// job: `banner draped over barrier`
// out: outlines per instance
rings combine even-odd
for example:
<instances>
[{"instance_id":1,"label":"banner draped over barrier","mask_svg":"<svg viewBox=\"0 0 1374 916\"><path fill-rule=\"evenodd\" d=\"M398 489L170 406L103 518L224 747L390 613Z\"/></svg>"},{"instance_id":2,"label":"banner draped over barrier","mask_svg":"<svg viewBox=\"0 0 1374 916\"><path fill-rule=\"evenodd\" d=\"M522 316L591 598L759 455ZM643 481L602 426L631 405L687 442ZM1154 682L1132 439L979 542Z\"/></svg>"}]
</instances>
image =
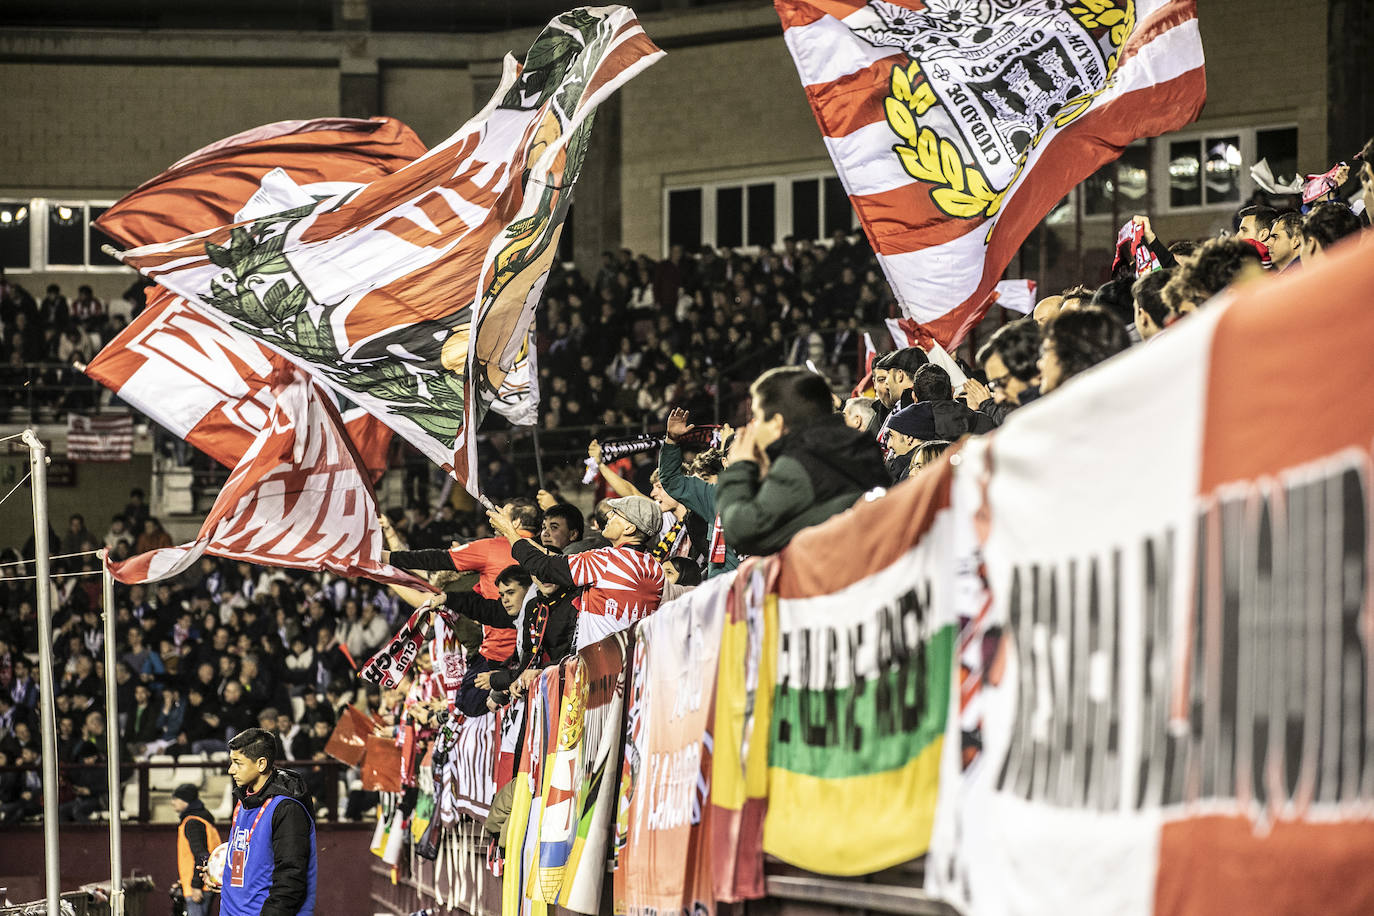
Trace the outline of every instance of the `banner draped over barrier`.
<instances>
[{"instance_id":1,"label":"banner draped over barrier","mask_svg":"<svg viewBox=\"0 0 1374 916\"><path fill-rule=\"evenodd\" d=\"M963 654L965 696L946 740L941 807L927 873L929 886L970 914L1055 914L1366 913L1374 911L1374 736L1370 689L1371 485L1374 404L1354 394L1374 387L1374 365L1366 355L1374 334L1374 241L1365 235L1298 273L1256 283L1208 306L1152 342L1082 376L961 450L954 503L958 511L984 520L985 591L976 599ZM959 736L975 753L954 753Z\"/></svg>"}]
</instances>

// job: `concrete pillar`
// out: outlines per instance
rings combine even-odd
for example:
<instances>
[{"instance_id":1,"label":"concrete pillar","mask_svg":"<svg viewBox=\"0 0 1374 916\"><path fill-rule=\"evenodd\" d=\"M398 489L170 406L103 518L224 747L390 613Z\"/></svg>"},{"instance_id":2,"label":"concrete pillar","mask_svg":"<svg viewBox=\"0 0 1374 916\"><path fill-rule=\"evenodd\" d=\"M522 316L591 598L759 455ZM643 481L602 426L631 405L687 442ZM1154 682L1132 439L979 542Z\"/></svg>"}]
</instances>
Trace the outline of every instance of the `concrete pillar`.
<instances>
[{"instance_id":1,"label":"concrete pillar","mask_svg":"<svg viewBox=\"0 0 1374 916\"><path fill-rule=\"evenodd\" d=\"M585 276L592 277L599 268L601 251L618 249L621 244L621 100L618 92L602 102L596 110L586 158L574 193L572 218L573 258Z\"/></svg>"},{"instance_id":2,"label":"concrete pillar","mask_svg":"<svg viewBox=\"0 0 1374 916\"><path fill-rule=\"evenodd\" d=\"M364 53L355 55L352 50L340 60L339 93L339 113L341 117L368 118L382 114L380 69L376 57L366 56L365 38L360 49Z\"/></svg>"}]
</instances>

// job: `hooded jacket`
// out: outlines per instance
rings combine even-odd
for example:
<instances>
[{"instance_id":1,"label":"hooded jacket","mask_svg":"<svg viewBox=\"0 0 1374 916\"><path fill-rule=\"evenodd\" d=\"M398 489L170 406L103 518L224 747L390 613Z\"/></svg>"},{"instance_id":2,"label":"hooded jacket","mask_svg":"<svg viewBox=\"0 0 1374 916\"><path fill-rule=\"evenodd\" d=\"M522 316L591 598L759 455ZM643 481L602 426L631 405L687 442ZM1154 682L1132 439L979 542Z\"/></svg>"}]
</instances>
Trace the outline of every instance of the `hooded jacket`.
<instances>
[{"instance_id":1,"label":"hooded jacket","mask_svg":"<svg viewBox=\"0 0 1374 916\"><path fill-rule=\"evenodd\" d=\"M718 478L716 500L727 542L743 555L765 555L779 551L799 532L849 508L865 491L890 484L880 449L872 437L846 426L841 416L833 413L778 439L766 449L771 465L762 479L756 461L738 461L723 470Z\"/></svg>"},{"instance_id":2,"label":"hooded jacket","mask_svg":"<svg viewBox=\"0 0 1374 916\"><path fill-rule=\"evenodd\" d=\"M237 785L234 790L234 798L247 812L259 808L272 796L281 795L297 800L300 804L277 804L271 817L273 873L269 895L261 910L261 916L296 916L309 897L308 870L310 860L313 855L311 814L314 810L312 799L302 777L292 770L275 768L260 791L250 794Z\"/></svg>"}]
</instances>

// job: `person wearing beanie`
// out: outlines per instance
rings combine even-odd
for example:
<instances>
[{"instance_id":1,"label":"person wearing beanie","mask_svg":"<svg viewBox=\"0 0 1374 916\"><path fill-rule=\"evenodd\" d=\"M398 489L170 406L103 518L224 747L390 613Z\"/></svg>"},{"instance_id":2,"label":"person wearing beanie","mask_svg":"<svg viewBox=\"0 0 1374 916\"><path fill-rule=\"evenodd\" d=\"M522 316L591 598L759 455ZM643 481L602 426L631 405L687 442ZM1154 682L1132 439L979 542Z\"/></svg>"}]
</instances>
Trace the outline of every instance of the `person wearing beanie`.
<instances>
[{"instance_id":1,"label":"person wearing beanie","mask_svg":"<svg viewBox=\"0 0 1374 916\"><path fill-rule=\"evenodd\" d=\"M194 785L181 783L172 793L172 807L179 817L177 832L177 863L179 884L185 901L186 916L209 916L211 904L211 892L207 891L200 867L206 863L211 850L220 845L221 840L211 814L204 806Z\"/></svg>"},{"instance_id":2,"label":"person wearing beanie","mask_svg":"<svg viewBox=\"0 0 1374 916\"><path fill-rule=\"evenodd\" d=\"M573 602L577 612L575 652L627 627L658 609L665 580L661 564L648 553L658 540L663 514L657 503L645 496L626 496L607 501L608 518L601 532L611 545L570 556L552 553L523 531L505 507L487 514L492 529L510 542L513 560L540 582L569 588L582 587L586 590Z\"/></svg>"}]
</instances>

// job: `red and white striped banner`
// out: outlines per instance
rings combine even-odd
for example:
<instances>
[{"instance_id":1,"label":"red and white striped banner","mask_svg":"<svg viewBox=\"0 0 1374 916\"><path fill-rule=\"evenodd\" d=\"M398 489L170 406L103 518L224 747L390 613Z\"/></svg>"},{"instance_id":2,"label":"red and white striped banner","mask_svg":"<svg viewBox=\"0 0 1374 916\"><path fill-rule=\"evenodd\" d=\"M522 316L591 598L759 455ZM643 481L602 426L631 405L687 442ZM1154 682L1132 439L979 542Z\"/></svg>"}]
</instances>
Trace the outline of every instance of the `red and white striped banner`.
<instances>
[{"instance_id":1,"label":"red and white striped banner","mask_svg":"<svg viewBox=\"0 0 1374 916\"><path fill-rule=\"evenodd\" d=\"M1135 139L1174 130L1195 118L1205 99L1203 60L1194 0L996 0L926 0L924 7L872 0L775 0L789 46L830 154L905 315L924 325L946 348L957 344L985 313L990 293L1021 243L1056 202Z\"/></svg>"},{"instance_id":2,"label":"red and white striped banner","mask_svg":"<svg viewBox=\"0 0 1374 916\"><path fill-rule=\"evenodd\" d=\"M121 243L132 246L163 242L249 216L270 214L300 201L292 195L303 192L307 199L353 189L402 168L425 153L425 146L407 126L389 117L366 120L332 118L272 123L226 138L191 154L122 199L97 219L97 227ZM148 290L148 307L92 360L86 372L152 420L228 467L235 467L265 423L274 403L268 378L291 363L225 322L191 308L187 301L159 286ZM342 415L348 433L374 480L385 470L391 430L359 408L350 406Z\"/></svg>"},{"instance_id":3,"label":"red and white striped banner","mask_svg":"<svg viewBox=\"0 0 1374 916\"><path fill-rule=\"evenodd\" d=\"M117 580L130 584L166 579L187 569L207 554L263 565L331 571L344 576L361 576L432 592L431 585L379 561L383 544L375 496L353 448L341 431L340 417L331 403L314 395L313 383L302 373L293 370L292 376L279 377L267 423L230 476L196 538L189 544L154 550L110 566Z\"/></svg>"},{"instance_id":4,"label":"red and white striped banner","mask_svg":"<svg viewBox=\"0 0 1374 916\"><path fill-rule=\"evenodd\" d=\"M74 461L99 462L121 462L131 460L133 448L133 424L131 415L124 413L117 415L83 416L75 414L68 415L67 436L67 457Z\"/></svg>"}]
</instances>

